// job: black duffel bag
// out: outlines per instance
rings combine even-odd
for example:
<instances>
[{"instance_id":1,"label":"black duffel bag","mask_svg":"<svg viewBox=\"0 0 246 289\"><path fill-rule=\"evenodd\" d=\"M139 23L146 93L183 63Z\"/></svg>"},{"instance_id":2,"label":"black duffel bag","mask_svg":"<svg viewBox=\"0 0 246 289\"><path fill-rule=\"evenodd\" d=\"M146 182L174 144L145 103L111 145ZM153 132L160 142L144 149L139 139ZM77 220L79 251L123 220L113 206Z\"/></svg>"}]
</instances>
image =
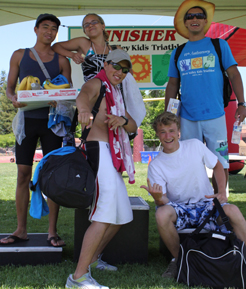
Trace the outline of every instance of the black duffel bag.
<instances>
[{"instance_id":1,"label":"black duffel bag","mask_svg":"<svg viewBox=\"0 0 246 289\"><path fill-rule=\"evenodd\" d=\"M81 146L76 147L74 152L67 154L60 155L51 153L49 154L46 161L39 172L38 180L35 185L30 181L30 189L35 191L38 183L40 188L40 189L46 196L59 205L70 208L84 209L91 205L92 203L95 191L95 180L98 168L99 152L99 145L97 141L85 142L90 130L85 128L81 137ZM105 86L102 86L99 96L92 110L92 113L95 120L97 114L102 100L105 94ZM70 132L74 133L77 123L78 111L76 109ZM86 151L82 148L82 144L85 144Z\"/></svg>"},{"instance_id":2,"label":"black duffel bag","mask_svg":"<svg viewBox=\"0 0 246 289\"><path fill-rule=\"evenodd\" d=\"M84 155L85 151L79 148L76 148L75 152L65 155L50 155L40 171L38 180L41 191L49 198L56 203L64 207L84 209L91 205L95 189L95 174Z\"/></svg>"},{"instance_id":3,"label":"black duffel bag","mask_svg":"<svg viewBox=\"0 0 246 289\"><path fill-rule=\"evenodd\" d=\"M203 286L213 288L245 288L246 270L246 250L244 242L238 239L232 231L233 229L218 200L215 197L214 202L215 204L214 208L204 222L192 233L187 236L184 241L180 244L180 248L178 260L178 271L177 282L184 283L190 286ZM230 233L226 234L215 231L211 231L206 234L198 234L209 220L209 218L215 211L217 208L224 224Z\"/></svg>"}]
</instances>

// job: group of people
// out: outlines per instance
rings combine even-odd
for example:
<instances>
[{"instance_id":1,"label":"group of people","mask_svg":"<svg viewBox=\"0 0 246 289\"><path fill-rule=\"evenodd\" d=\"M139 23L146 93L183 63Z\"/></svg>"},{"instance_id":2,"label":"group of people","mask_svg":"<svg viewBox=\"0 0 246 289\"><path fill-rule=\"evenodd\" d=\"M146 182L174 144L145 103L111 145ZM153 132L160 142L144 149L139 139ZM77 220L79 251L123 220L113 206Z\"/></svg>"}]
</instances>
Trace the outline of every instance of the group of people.
<instances>
[{"instance_id":1,"label":"group of people","mask_svg":"<svg viewBox=\"0 0 246 289\"><path fill-rule=\"evenodd\" d=\"M175 49L172 53L169 70L169 80L166 91L165 100L166 108L171 98L176 98L181 83L181 107L180 118L169 112L164 112L155 119L153 127L162 145L163 149L149 165L148 170L147 186L142 185L152 196L156 204L156 220L159 234L174 258L162 276L172 278L177 275L177 259L179 251L179 229L198 226L202 215L206 215L212 207L212 198L217 197L223 207L238 238L246 242L246 221L237 207L227 202L226 189L229 163L216 149L222 144L227 147L227 137L223 101L223 78L217 54L209 38L204 36L213 18L214 4L201 0L185 0L178 9L174 21L177 32L189 40L185 46L175 64ZM76 100L78 112L78 120L83 129L90 129L85 145L89 157L97 169L96 188L94 200L90 212L89 219L91 223L85 234L77 267L74 273L67 278L66 288L109 288L100 284L91 276L90 268L116 271L117 267L108 264L100 259L105 247L118 231L122 225L132 221L133 217L130 203L121 173L126 170L129 176L129 182L134 183L134 168L128 134L136 132L140 122L125 106L120 85L132 70L132 63L129 55L119 47L110 46L107 41L108 37L103 19L95 13L85 15L82 24L83 30L87 37L81 37L51 45L55 38L60 24L59 18L51 14L42 14L37 17L34 31L38 37L34 47L52 78L62 73L71 84L71 68L67 58L71 58L76 64L81 64L85 82ZM28 241L27 228L27 214L29 199L29 184L32 173L33 156L39 138L44 155L62 146L62 139L47 128L48 108L33 109L25 112L25 137L20 144L16 142L16 162L18 171L16 193L17 229L9 236L0 240L0 245L5 245ZM6 92L14 107L21 108L24 104L17 101L16 91L16 82L28 75L38 76L42 84L45 77L32 51L28 48L15 51L11 58ZM235 117L240 116L240 122L246 117L242 80L227 42L220 39L223 65L228 74L238 101L238 107ZM55 247L64 246L66 242L57 234L57 225L59 206L48 199L49 213L48 243ZM197 75L186 73L180 65L185 62L188 70L192 69L192 59L198 57L205 61L208 56L214 59L214 64L210 71ZM102 95L99 111L94 120L91 112L97 100ZM206 174L205 165L214 171L213 189ZM216 227L220 225L217 213L210 220Z\"/></svg>"}]
</instances>

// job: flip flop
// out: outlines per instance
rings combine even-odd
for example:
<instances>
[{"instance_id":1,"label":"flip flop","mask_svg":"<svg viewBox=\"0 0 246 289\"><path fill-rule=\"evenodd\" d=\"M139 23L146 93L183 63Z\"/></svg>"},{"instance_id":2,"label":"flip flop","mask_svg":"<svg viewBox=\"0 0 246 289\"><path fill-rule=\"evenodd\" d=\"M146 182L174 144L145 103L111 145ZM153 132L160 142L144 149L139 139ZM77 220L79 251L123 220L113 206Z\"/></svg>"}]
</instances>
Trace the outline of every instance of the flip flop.
<instances>
[{"instance_id":1,"label":"flip flop","mask_svg":"<svg viewBox=\"0 0 246 289\"><path fill-rule=\"evenodd\" d=\"M47 242L50 246L57 247L61 247L66 246L65 242L63 245L60 245L54 246L51 241L54 240L57 244L57 241L63 240L58 236L59 235L51 237L48 239L47 238Z\"/></svg>"},{"instance_id":2,"label":"flip flop","mask_svg":"<svg viewBox=\"0 0 246 289\"><path fill-rule=\"evenodd\" d=\"M10 235L8 236L5 238L3 238L7 240L12 239L13 241L14 242L4 243L0 242L0 245L10 245L18 243L24 242L29 240L29 238L23 239L24 238L19 238L19 237L14 235Z\"/></svg>"}]
</instances>

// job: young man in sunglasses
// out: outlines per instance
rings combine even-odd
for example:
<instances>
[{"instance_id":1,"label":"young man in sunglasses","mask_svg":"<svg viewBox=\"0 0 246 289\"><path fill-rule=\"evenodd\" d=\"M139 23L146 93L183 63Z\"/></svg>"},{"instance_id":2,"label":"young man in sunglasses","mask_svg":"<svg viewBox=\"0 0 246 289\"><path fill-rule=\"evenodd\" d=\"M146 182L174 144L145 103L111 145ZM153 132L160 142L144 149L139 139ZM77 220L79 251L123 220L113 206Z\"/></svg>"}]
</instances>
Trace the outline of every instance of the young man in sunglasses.
<instances>
[{"instance_id":1,"label":"young man in sunglasses","mask_svg":"<svg viewBox=\"0 0 246 289\"><path fill-rule=\"evenodd\" d=\"M228 167L229 169L227 134L223 97L223 77L218 56L212 43L210 38L205 37L213 19L215 4L200 0L187 0L182 3L177 12L174 19L174 24L177 31L180 35L188 39L177 61L177 68L175 64L175 58L176 48L172 53L169 69L169 81L166 89L165 102L166 109L170 98L176 98L181 83L181 140L196 138L202 141L205 140L207 146L211 151L217 155L224 168L226 179L226 185L228 178ZM246 113L243 86L240 74L237 68L237 63L233 57L229 46L225 40L219 39L222 56L222 64L228 75L238 102L238 108L235 114L235 119L240 114L240 123L244 120ZM217 186L213 177L213 187L217 193Z\"/></svg>"},{"instance_id":2,"label":"young man in sunglasses","mask_svg":"<svg viewBox=\"0 0 246 289\"><path fill-rule=\"evenodd\" d=\"M89 162L97 172L96 181L96 190L94 200L90 211L89 220L92 222L85 234L82 244L81 252L75 273L70 275L67 280L66 288L71 288L75 287L84 288L108 288L99 284L91 277L90 268L98 268L104 270L116 271L117 268L102 261L100 255L108 243L118 231L122 225L132 221L133 217L130 203L125 185L121 173L126 170L129 176L129 182L134 184L134 165L128 136L127 132L134 132L138 129L136 123L125 109L121 92L118 86L126 76L132 66L129 55L124 51L119 48L109 53L104 64L104 68L98 73L96 77L88 81L83 85L80 93L77 98L76 102L78 110L78 121L81 123L82 129L90 129L85 145ZM98 112L94 118L92 112L94 104L102 97Z\"/></svg>"}]
</instances>

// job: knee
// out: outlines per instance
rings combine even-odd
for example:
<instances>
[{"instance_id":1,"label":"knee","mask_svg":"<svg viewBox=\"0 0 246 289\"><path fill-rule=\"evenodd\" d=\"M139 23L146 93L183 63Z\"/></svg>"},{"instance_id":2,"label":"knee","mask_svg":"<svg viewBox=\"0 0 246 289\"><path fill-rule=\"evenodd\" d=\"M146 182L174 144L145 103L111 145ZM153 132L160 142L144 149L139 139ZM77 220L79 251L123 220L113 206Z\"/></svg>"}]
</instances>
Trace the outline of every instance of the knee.
<instances>
[{"instance_id":1,"label":"knee","mask_svg":"<svg viewBox=\"0 0 246 289\"><path fill-rule=\"evenodd\" d=\"M162 226L175 221L175 216L176 214L174 209L170 206L162 206L158 208L155 215L157 224Z\"/></svg>"},{"instance_id":2,"label":"knee","mask_svg":"<svg viewBox=\"0 0 246 289\"><path fill-rule=\"evenodd\" d=\"M31 173L30 171L18 169L17 181L19 185L21 184L28 183L29 185L29 181L31 180Z\"/></svg>"}]
</instances>

